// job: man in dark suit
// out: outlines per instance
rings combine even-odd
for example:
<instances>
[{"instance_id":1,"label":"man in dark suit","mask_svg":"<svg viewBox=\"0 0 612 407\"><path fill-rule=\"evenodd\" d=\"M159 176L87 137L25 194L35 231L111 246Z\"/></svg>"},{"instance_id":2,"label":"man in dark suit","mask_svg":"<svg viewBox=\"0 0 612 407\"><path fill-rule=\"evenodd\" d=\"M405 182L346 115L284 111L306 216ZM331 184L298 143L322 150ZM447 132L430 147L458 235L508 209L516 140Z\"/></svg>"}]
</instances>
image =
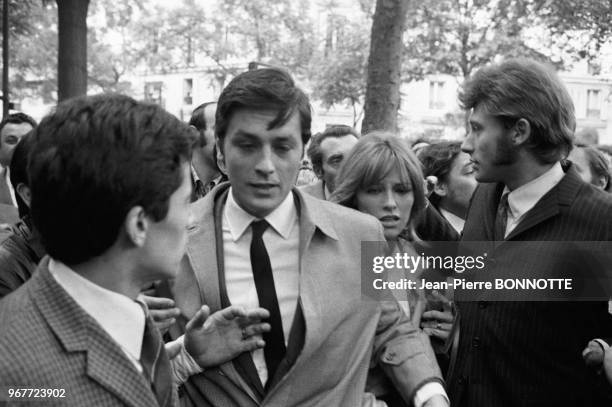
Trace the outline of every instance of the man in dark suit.
<instances>
[{"instance_id":1,"label":"man in dark suit","mask_svg":"<svg viewBox=\"0 0 612 407\"><path fill-rule=\"evenodd\" d=\"M59 105L55 112L45 118L33 134L29 168L31 196L31 215L47 253L31 279L0 302L0 401L14 401L39 404L41 391L24 391L19 389L56 389L43 395L47 403L75 406L172 406L177 400L175 383L185 380L186 376L230 359L241 352L263 346L263 342L256 336L267 329L267 325L257 322L268 313L260 309L249 311L234 306L208 317L208 307L199 308L188 324L185 337L166 346L174 358L172 366L145 304L135 301L140 291L153 281L174 276L185 250L191 190L189 162L194 137L193 130L157 106L139 103L128 97L116 95L100 95L69 100Z\"/></svg>"},{"instance_id":2,"label":"man in dark suit","mask_svg":"<svg viewBox=\"0 0 612 407\"><path fill-rule=\"evenodd\" d=\"M312 168L319 180L309 185L304 186L299 189L304 192L309 194L317 198L327 200L333 192L335 188L335 178L342 163L357 142L360 136L358 132L352 127L343 125L335 125L325 129L323 132L315 134L311 140L307 152L309 158L312 164Z\"/></svg>"},{"instance_id":3,"label":"man in dark suit","mask_svg":"<svg viewBox=\"0 0 612 407\"><path fill-rule=\"evenodd\" d=\"M547 251L565 242L580 241L609 241L612 237L612 201L608 195L583 182L571 164L562 166L561 161L571 149L575 124L573 104L567 91L555 73L546 66L527 60L507 60L481 69L465 82L458 96L463 107L470 112L469 122L470 130L461 148L471 156L479 185L472 199L462 237L462 241L495 241L495 253L490 253L489 263L494 271L508 271L507 276L552 276L562 270L578 275L588 271L586 265L567 265L579 256L588 258L589 252L576 252L559 257L547 255ZM611 336L612 328L606 302L480 301L458 303L461 316L460 340L455 373L449 384L454 405L477 407L602 405L602 397L581 358L581 351L591 338Z\"/></svg>"},{"instance_id":4,"label":"man in dark suit","mask_svg":"<svg viewBox=\"0 0 612 407\"><path fill-rule=\"evenodd\" d=\"M376 404L373 394L364 392L370 365L380 366L386 371L406 403L415 403L417 407L448 405L428 338L408 320L395 301L384 312L380 303L362 299L360 268L361 240L384 241L381 224L373 217L303 194L293 187L305 146L310 136L311 113L308 99L287 73L272 69L260 69L241 74L232 80L220 95L216 116L216 137L229 183L221 184L192 206L196 220L190 231L187 255L173 285L175 301L187 318L205 303L215 310L230 304L263 307L270 311L270 333L263 335L267 346L262 350L245 353L216 369L208 369L188 381L184 386L185 404L197 406L371 406Z\"/></svg>"}]
</instances>

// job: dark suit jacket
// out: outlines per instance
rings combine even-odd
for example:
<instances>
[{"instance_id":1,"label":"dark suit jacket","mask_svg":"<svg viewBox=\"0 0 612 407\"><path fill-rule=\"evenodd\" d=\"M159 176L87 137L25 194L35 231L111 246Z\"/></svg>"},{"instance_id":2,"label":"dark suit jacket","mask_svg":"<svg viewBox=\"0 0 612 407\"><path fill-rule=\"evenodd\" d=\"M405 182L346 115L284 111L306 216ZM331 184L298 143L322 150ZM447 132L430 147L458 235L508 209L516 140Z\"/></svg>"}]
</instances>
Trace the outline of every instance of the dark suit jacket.
<instances>
[{"instance_id":1,"label":"dark suit jacket","mask_svg":"<svg viewBox=\"0 0 612 407\"><path fill-rule=\"evenodd\" d=\"M44 255L45 251L40 240L40 236L31 229L31 222L28 216L14 226L12 234L0 244L0 299L16 289L30 279L36 269L38 264Z\"/></svg>"},{"instance_id":2,"label":"dark suit jacket","mask_svg":"<svg viewBox=\"0 0 612 407\"><path fill-rule=\"evenodd\" d=\"M249 354L192 377L185 386L185 404L197 406L341 406L360 406L371 359L390 375L406 399L410 400L421 385L431 380L442 381L428 338L410 323L396 305L394 312L386 314L388 322L381 322L382 308L379 303L363 299L361 292L360 253L362 240L384 241L381 224L374 217L300 193L293 189L300 216L300 245L299 296L294 323L289 335L287 355L271 381L268 392L264 393L253 366ZM175 300L186 318L191 318L202 304L207 304L213 312L227 305L221 232L222 209L228 184L218 186L192 206L197 219L190 231L187 253L173 286Z\"/></svg>"},{"instance_id":3,"label":"dark suit jacket","mask_svg":"<svg viewBox=\"0 0 612 407\"><path fill-rule=\"evenodd\" d=\"M7 387L28 387L65 389L65 399L47 399L41 403L40 399L33 399L31 405L104 406L148 407L157 405L156 399L147 380L135 368L116 342L75 302L55 280L48 271L48 258L44 258L34 275L28 282L0 302L0 387L5 393Z\"/></svg>"},{"instance_id":4,"label":"dark suit jacket","mask_svg":"<svg viewBox=\"0 0 612 407\"><path fill-rule=\"evenodd\" d=\"M460 341L455 374L449 380L451 402L456 406L486 407L523 406L598 406L603 395L594 386L595 380L584 364L580 353L591 338L610 336L612 316L607 313L607 302L486 302L459 302L461 317ZM559 258L538 254L538 244L531 244L531 256L512 248L507 242L578 241L609 241L612 237L612 197L583 182L573 168L569 168L563 179L530 210L519 224L495 250L494 257L495 266L515 270L523 275L552 272L562 265ZM463 241L493 241L496 210L503 188L501 184L480 184L474 194L463 234Z\"/></svg>"}]
</instances>

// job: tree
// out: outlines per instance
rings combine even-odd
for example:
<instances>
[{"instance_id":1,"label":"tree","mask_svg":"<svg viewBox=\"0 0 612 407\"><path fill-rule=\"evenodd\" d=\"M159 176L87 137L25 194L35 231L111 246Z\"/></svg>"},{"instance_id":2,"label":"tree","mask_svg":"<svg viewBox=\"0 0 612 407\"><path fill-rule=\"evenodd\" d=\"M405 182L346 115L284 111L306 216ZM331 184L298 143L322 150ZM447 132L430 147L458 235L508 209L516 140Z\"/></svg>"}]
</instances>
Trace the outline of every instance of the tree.
<instances>
[{"instance_id":1,"label":"tree","mask_svg":"<svg viewBox=\"0 0 612 407\"><path fill-rule=\"evenodd\" d=\"M219 25L224 30L225 38L233 37L233 44L228 44L226 49L232 53L228 56L252 58L257 61L285 67L298 76L305 76L314 47L313 41L314 35L313 30L314 24L308 13L308 2L289 0L279 0L272 2L265 0L226 0L220 3L219 12L215 17L220 20ZM248 53L248 49L254 49L256 52Z\"/></svg>"},{"instance_id":2,"label":"tree","mask_svg":"<svg viewBox=\"0 0 612 407\"><path fill-rule=\"evenodd\" d=\"M547 56L526 44L524 28L534 25L534 12L535 4L521 0L430 0L432 1L414 3L409 14L408 28L405 38L405 54L404 75L407 80L419 79L428 74L448 74L464 78L468 77L475 69L492 61L499 56L525 56L542 60L548 60Z\"/></svg>"},{"instance_id":3,"label":"tree","mask_svg":"<svg viewBox=\"0 0 612 407\"><path fill-rule=\"evenodd\" d=\"M56 0L58 8L58 97L60 101L73 97L87 94L87 13L89 4L89 0Z\"/></svg>"},{"instance_id":4,"label":"tree","mask_svg":"<svg viewBox=\"0 0 612 407\"><path fill-rule=\"evenodd\" d=\"M400 103L401 70L403 49L402 37L405 29L406 14L409 6L409 0L377 0L372 26L370 52L368 60L367 81L364 110L364 118L362 126L362 133L366 133L372 130L384 130L397 131L397 115Z\"/></svg>"},{"instance_id":5,"label":"tree","mask_svg":"<svg viewBox=\"0 0 612 407\"><path fill-rule=\"evenodd\" d=\"M548 1L540 0L532 0L539 16L550 32L552 41L555 46L564 50L578 58L586 58L591 61L595 60L599 57L601 46L612 39L612 26L610 22L612 18L612 2L608 0L591 0L587 1L565 0Z\"/></svg>"},{"instance_id":6,"label":"tree","mask_svg":"<svg viewBox=\"0 0 612 407\"><path fill-rule=\"evenodd\" d=\"M352 108L353 114L353 127L357 126L363 112L361 107L364 100L366 85L366 76L367 56L366 51L369 47L369 38L359 24L349 24L346 18L340 22L344 28L342 37L337 43L335 49L319 54L311 63L313 96L321 100L324 107L328 109L337 104L345 104Z\"/></svg>"}]
</instances>

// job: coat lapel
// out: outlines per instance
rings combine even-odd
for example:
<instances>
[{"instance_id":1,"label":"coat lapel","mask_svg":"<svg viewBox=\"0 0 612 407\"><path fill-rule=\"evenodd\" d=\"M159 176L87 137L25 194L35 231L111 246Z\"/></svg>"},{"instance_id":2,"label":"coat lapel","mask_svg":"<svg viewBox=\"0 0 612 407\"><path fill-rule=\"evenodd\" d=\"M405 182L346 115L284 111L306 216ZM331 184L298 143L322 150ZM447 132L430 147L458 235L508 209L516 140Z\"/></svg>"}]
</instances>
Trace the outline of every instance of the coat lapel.
<instances>
[{"instance_id":1,"label":"coat lapel","mask_svg":"<svg viewBox=\"0 0 612 407\"><path fill-rule=\"evenodd\" d=\"M300 236L299 251L300 260L299 279L300 292L294 320L290 333L287 349L287 353L273 379L273 384L265 398L271 396L280 383L287 379L293 369L299 364L300 356L308 353L320 346L325 337L320 317L323 313L317 296L321 289L314 275L314 270L324 270L326 265L324 260L310 249L313 240L318 239L320 234L335 240L339 240L333 224L327 216L327 212L319 208L319 200L297 189L293 190L295 201L299 215Z\"/></svg>"},{"instance_id":2,"label":"coat lapel","mask_svg":"<svg viewBox=\"0 0 612 407\"><path fill-rule=\"evenodd\" d=\"M541 198L531 210L529 210L525 216L512 232L507 236L506 240L510 240L539 224L555 216L560 213L562 207L569 206L574 199L580 188L581 181L574 168L570 166L566 171L565 175L560 182Z\"/></svg>"},{"instance_id":3,"label":"coat lapel","mask_svg":"<svg viewBox=\"0 0 612 407\"><path fill-rule=\"evenodd\" d=\"M202 304L208 305L212 313L223 308L222 299L222 288L220 280L224 278L222 257L217 255L223 251L218 239L222 239L221 220L223 204L229 190L229 182L217 186L204 197L193 204L192 210L197 216L197 221L189 227L189 237L186 257L180 271L181 275L174 287L174 297L182 311L190 318L195 314ZM247 382L255 379L259 381L252 359L250 365L246 362L246 381L238 371L233 363L239 363L239 370L245 364L238 361L225 363L220 366L220 370L228 377L242 388L253 400L260 401L263 393L263 386L259 385L250 386ZM247 354L237 359L243 359L251 356Z\"/></svg>"},{"instance_id":4,"label":"coat lapel","mask_svg":"<svg viewBox=\"0 0 612 407\"><path fill-rule=\"evenodd\" d=\"M156 399L143 375L139 373L118 345L66 292L55 280L48 271L49 258L47 256L41 263L32 280L31 293L35 304L67 352L86 352L85 374L129 406L134 407L156 405Z\"/></svg>"}]
</instances>

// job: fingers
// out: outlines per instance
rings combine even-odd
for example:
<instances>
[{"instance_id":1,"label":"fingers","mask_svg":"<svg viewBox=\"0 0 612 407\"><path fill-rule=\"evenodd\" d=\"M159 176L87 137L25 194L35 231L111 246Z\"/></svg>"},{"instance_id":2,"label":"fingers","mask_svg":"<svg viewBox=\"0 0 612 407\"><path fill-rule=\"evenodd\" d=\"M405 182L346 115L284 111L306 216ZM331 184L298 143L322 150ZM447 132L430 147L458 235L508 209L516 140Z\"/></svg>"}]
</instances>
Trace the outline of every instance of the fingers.
<instances>
[{"instance_id":1,"label":"fingers","mask_svg":"<svg viewBox=\"0 0 612 407\"><path fill-rule=\"evenodd\" d=\"M438 338L442 340L444 340L448 339L449 335L449 331L445 331L437 329L429 328L423 328L423 332L430 336Z\"/></svg>"},{"instance_id":2,"label":"fingers","mask_svg":"<svg viewBox=\"0 0 612 407\"><path fill-rule=\"evenodd\" d=\"M172 359L177 356L181 349L181 345L180 341L172 341L165 344L165 350L167 354L169 359Z\"/></svg>"},{"instance_id":3,"label":"fingers","mask_svg":"<svg viewBox=\"0 0 612 407\"><path fill-rule=\"evenodd\" d=\"M177 308L172 308L166 309L161 310L157 309L150 309L149 312L152 318L155 322L159 322L170 319L174 319L180 315L180 310Z\"/></svg>"},{"instance_id":4,"label":"fingers","mask_svg":"<svg viewBox=\"0 0 612 407\"><path fill-rule=\"evenodd\" d=\"M242 352L248 352L256 350L265 347L265 341L259 337L250 337L252 338L248 338L242 342Z\"/></svg>"},{"instance_id":5,"label":"fingers","mask_svg":"<svg viewBox=\"0 0 612 407\"><path fill-rule=\"evenodd\" d=\"M157 297L141 294L139 297L147 306L150 310L155 309L161 309L174 308L176 303L171 299L162 297Z\"/></svg>"},{"instance_id":6,"label":"fingers","mask_svg":"<svg viewBox=\"0 0 612 407\"><path fill-rule=\"evenodd\" d=\"M219 311L218 312L220 317L222 317L227 320L230 321L236 318L245 317L246 317L247 313L244 307L238 306L231 306Z\"/></svg>"},{"instance_id":7,"label":"fingers","mask_svg":"<svg viewBox=\"0 0 612 407\"><path fill-rule=\"evenodd\" d=\"M244 327L242 331L244 336L248 338L252 336L259 335L260 335L271 330L271 328L270 324L266 323L258 323L260 324L255 324Z\"/></svg>"},{"instance_id":8,"label":"fingers","mask_svg":"<svg viewBox=\"0 0 612 407\"><path fill-rule=\"evenodd\" d=\"M207 305L203 305L194 316L186 325L186 329L189 330L196 329L202 327L208 318L210 314L210 309Z\"/></svg>"},{"instance_id":9,"label":"fingers","mask_svg":"<svg viewBox=\"0 0 612 407\"><path fill-rule=\"evenodd\" d=\"M450 300L444 295L437 290L432 290L431 293L431 297L432 295L434 301L441 303L445 311L446 310L451 310L453 306L453 302Z\"/></svg>"},{"instance_id":10,"label":"fingers","mask_svg":"<svg viewBox=\"0 0 612 407\"><path fill-rule=\"evenodd\" d=\"M452 328L452 323L438 322L440 321L431 320L433 321L423 321L421 322L421 326L424 330L425 328L434 329L440 331L450 331Z\"/></svg>"},{"instance_id":11,"label":"fingers","mask_svg":"<svg viewBox=\"0 0 612 407\"><path fill-rule=\"evenodd\" d=\"M246 312L246 317L251 320L259 320L266 319L270 317L269 311L263 308L253 308L255 309L251 309Z\"/></svg>"},{"instance_id":12,"label":"fingers","mask_svg":"<svg viewBox=\"0 0 612 407\"><path fill-rule=\"evenodd\" d=\"M424 312L422 315L422 319L425 320L436 320L440 322L446 322L451 323L454 321L454 317L449 311L443 312L435 310L431 310Z\"/></svg>"}]
</instances>

